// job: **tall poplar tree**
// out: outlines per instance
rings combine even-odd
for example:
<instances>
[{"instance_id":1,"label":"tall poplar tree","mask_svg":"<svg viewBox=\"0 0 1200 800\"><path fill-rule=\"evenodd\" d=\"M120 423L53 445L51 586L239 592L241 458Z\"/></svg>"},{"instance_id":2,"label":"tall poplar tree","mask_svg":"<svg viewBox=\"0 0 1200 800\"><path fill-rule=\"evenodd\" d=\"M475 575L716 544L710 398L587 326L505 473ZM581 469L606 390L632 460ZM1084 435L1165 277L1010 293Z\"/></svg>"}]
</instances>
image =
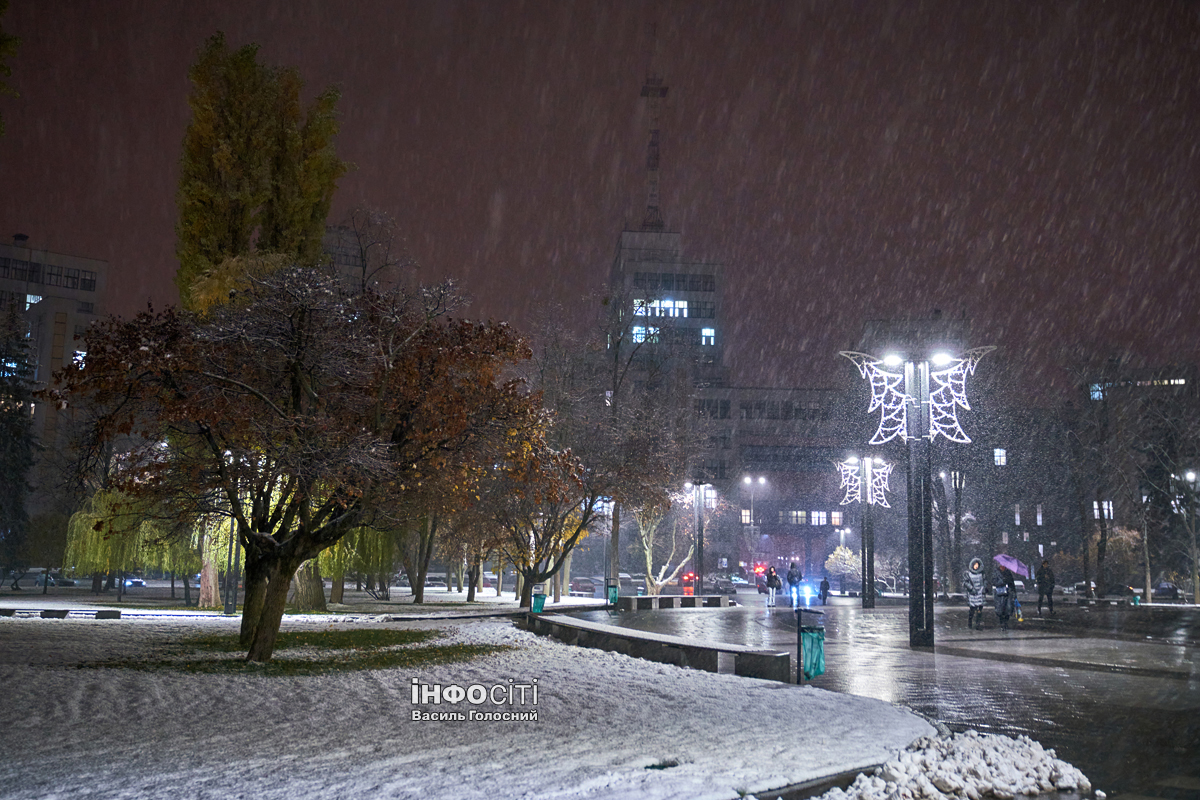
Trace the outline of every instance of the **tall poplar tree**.
<instances>
[{"instance_id":1,"label":"tall poplar tree","mask_svg":"<svg viewBox=\"0 0 1200 800\"><path fill-rule=\"evenodd\" d=\"M339 93L334 87L327 88L305 109L299 99L303 83L296 69L271 67L258 62L256 44L230 51L221 32L206 41L188 75L194 87L188 101L193 115L184 137L178 194L177 253L180 263L175 279L184 307L194 311L221 301L250 268L245 257L255 254L279 254L284 262L309 263L318 259L326 220L338 178L346 171L346 164L337 158L334 145L338 127L335 111Z\"/></svg>"}]
</instances>

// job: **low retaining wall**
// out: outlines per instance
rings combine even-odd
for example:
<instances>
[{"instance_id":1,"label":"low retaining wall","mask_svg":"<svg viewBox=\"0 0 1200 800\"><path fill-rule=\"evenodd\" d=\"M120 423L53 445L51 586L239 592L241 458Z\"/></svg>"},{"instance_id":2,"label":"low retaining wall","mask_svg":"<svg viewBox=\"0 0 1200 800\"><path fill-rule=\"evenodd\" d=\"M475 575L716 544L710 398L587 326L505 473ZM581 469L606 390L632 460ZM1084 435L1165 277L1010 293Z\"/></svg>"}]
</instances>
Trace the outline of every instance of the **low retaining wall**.
<instances>
[{"instance_id":1,"label":"low retaining wall","mask_svg":"<svg viewBox=\"0 0 1200 800\"><path fill-rule=\"evenodd\" d=\"M550 636L568 644L616 652L643 659L706 671L731 673L742 676L790 683L790 655L785 652L755 650L745 646L703 642L679 637L655 634L580 620L563 615L530 613L516 619L519 626L538 634ZM695 600L703 598L685 598Z\"/></svg>"}]
</instances>

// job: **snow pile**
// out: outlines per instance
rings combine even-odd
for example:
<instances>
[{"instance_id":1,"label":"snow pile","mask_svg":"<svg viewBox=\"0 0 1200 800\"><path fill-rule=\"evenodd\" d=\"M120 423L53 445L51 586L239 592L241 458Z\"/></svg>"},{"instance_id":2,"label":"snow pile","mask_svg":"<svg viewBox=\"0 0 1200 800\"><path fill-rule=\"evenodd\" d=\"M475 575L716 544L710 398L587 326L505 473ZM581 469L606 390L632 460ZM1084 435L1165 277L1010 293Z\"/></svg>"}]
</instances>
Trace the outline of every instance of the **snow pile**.
<instances>
[{"instance_id":1,"label":"snow pile","mask_svg":"<svg viewBox=\"0 0 1200 800\"><path fill-rule=\"evenodd\" d=\"M1030 796L1055 791L1073 791L1085 796L1091 793L1091 783L1077 768L1057 758L1055 752L1024 736L1013 738L970 731L943 738L922 737L870 775L860 775L847 790L834 789L824 795L822 800L909 800L913 798L975 800L988 796L1006 800L1022 795ZM1104 792L1096 792L1096 800L1104 800Z\"/></svg>"}]
</instances>

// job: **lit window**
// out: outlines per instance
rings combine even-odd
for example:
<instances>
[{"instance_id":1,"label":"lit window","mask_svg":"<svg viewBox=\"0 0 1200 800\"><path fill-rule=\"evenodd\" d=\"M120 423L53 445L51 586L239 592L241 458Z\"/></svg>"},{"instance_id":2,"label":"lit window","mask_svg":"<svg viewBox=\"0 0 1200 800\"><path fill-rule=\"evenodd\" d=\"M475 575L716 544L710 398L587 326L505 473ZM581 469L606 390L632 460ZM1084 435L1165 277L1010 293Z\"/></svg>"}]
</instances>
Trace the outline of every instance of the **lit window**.
<instances>
[{"instance_id":1,"label":"lit window","mask_svg":"<svg viewBox=\"0 0 1200 800\"><path fill-rule=\"evenodd\" d=\"M86 356L86 351L80 350L74 351L72 362L78 367L82 367L84 364Z\"/></svg>"},{"instance_id":2,"label":"lit window","mask_svg":"<svg viewBox=\"0 0 1200 800\"><path fill-rule=\"evenodd\" d=\"M27 310L33 305L39 302L43 299L42 296L33 294L27 294L25 300L25 310Z\"/></svg>"},{"instance_id":3,"label":"lit window","mask_svg":"<svg viewBox=\"0 0 1200 800\"><path fill-rule=\"evenodd\" d=\"M1104 396L1104 387L1100 384L1091 384L1089 388L1090 395L1090 399L1094 401L1102 400Z\"/></svg>"},{"instance_id":4,"label":"lit window","mask_svg":"<svg viewBox=\"0 0 1200 800\"><path fill-rule=\"evenodd\" d=\"M804 520L804 512L793 510L789 512L789 520L791 524L796 525L803 524Z\"/></svg>"},{"instance_id":5,"label":"lit window","mask_svg":"<svg viewBox=\"0 0 1200 800\"><path fill-rule=\"evenodd\" d=\"M742 524L748 525L752 524L751 513L750 509L741 509L741 518Z\"/></svg>"},{"instance_id":6,"label":"lit window","mask_svg":"<svg viewBox=\"0 0 1200 800\"><path fill-rule=\"evenodd\" d=\"M1009 543L1009 535L1007 531L1002 532L1002 543L1006 545Z\"/></svg>"},{"instance_id":7,"label":"lit window","mask_svg":"<svg viewBox=\"0 0 1200 800\"><path fill-rule=\"evenodd\" d=\"M1002 448L994 448L994 459L995 465L1000 466L1006 465L1006 450Z\"/></svg>"},{"instance_id":8,"label":"lit window","mask_svg":"<svg viewBox=\"0 0 1200 800\"><path fill-rule=\"evenodd\" d=\"M1043 509L1042 504L1036 504L1036 526L1043 526Z\"/></svg>"},{"instance_id":9,"label":"lit window","mask_svg":"<svg viewBox=\"0 0 1200 800\"><path fill-rule=\"evenodd\" d=\"M1021 523L1020 511L1020 507L1019 503L1014 506L1014 524L1019 527Z\"/></svg>"},{"instance_id":10,"label":"lit window","mask_svg":"<svg viewBox=\"0 0 1200 800\"><path fill-rule=\"evenodd\" d=\"M839 526L843 525L843 512L835 511L831 513L831 524L834 526Z\"/></svg>"},{"instance_id":11,"label":"lit window","mask_svg":"<svg viewBox=\"0 0 1200 800\"><path fill-rule=\"evenodd\" d=\"M776 513L778 513L778 522L783 525L786 521L786 513L784 510L780 510Z\"/></svg>"},{"instance_id":12,"label":"lit window","mask_svg":"<svg viewBox=\"0 0 1200 800\"><path fill-rule=\"evenodd\" d=\"M807 524L807 512L802 510L793 512L795 521L795 524L802 525Z\"/></svg>"},{"instance_id":13,"label":"lit window","mask_svg":"<svg viewBox=\"0 0 1200 800\"><path fill-rule=\"evenodd\" d=\"M1026 542L1030 541L1029 540L1029 534L1027 531L1023 533L1023 540Z\"/></svg>"},{"instance_id":14,"label":"lit window","mask_svg":"<svg viewBox=\"0 0 1200 800\"><path fill-rule=\"evenodd\" d=\"M715 509L716 505L716 492L714 487L705 485L704 490L704 507L707 509Z\"/></svg>"},{"instance_id":15,"label":"lit window","mask_svg":"<svg viewBox=\"0 0 1200 800\"><path fill-rule=\"evenodd\" d=\"M715 345L715 328L701 328L701 344L704 346L711 346Z\"/></svg>"},{"instance_id":16,"label":"lit window","mask_svg":"<svg viewBox=\"0 0 1200 800\"><path fill-rule=\"evenodd\" d=\"M811 524L815 526L820 525L827 525L827 513L823 511L812 511L810 516Z\"/></svg>"},{"instance_id":17,"label":"lit window","mask_svg":"<svg viewBox=\"0 0 1200 800\"><path fill-rule=\"evenodd\" d=\"M1095 519L1102 519L1101 514L1103 514L1103 518L1109 520L1113 519L1113 502L1110 500L1094 501L1093 506Z\"/></svg>"}]
</instances>

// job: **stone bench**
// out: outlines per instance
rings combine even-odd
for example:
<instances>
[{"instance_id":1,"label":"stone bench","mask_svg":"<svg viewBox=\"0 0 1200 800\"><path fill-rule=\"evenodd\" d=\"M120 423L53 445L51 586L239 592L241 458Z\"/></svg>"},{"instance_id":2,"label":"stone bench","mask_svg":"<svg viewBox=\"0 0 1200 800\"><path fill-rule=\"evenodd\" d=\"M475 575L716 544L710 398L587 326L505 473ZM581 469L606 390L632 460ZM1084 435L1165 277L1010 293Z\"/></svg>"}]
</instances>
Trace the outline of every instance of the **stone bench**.
<instances>
[{"instance_id":1,"label":"stone bench","mask_svg":"<svg viewBox=\"0 0 1200 800\"><path fill-rule=\"evenodd\" d=\"M618 596L617 609L621 611L670 609L677 608L719 607L727 607L731 605L730 597L726 595L702 595L698 596L684 595L647 595L643 596Z\"/></svg>"},{"instance_id":2,"label":"stone bench","mask_svg":"<svg viewBox=\"0 0 1200 800\"><path fill-rule=\"evenodd\" d=\"M517 618L518 625L537 634L550 636L568 644L616 652L643 659L712 672L731 673L746 677L790 683L790 655L786 652L757 650L746 646L704 642L680 637L650 633L577 619L563 615L530 613ZM703 598L687 597L690 601Z\"/></svg>"}]
</instances>

